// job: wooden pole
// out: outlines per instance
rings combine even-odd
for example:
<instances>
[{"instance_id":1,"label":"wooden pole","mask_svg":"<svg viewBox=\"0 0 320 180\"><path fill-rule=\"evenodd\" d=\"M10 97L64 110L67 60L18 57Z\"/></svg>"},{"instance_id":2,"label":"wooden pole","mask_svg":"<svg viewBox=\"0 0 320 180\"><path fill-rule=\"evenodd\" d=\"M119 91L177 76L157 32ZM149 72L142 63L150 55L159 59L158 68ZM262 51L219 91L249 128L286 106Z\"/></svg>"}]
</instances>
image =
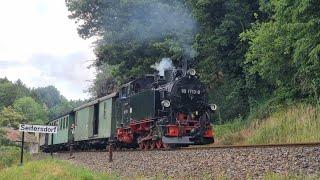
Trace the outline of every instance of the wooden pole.
<instances>
[{"instance_id":1,"label":"wooden pole","mask_svg":"<svg viewBox=\"0 0 320 180\"><path fill-rule=\"evenodd\" d=\"M24 131L22 131L22 135L21 146L21 151L20 164L22 167L23 163L23 157L24 143Z\"/></svg>"}]
</instances>

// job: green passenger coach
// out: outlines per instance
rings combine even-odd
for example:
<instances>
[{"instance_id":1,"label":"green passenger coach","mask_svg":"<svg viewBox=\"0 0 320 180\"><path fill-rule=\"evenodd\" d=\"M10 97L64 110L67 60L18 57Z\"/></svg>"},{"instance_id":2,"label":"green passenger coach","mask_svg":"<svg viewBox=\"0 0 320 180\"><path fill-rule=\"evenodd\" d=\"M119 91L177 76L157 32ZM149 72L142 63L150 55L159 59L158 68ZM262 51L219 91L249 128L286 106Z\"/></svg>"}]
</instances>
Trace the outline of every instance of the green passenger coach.
<instances>
[{"instance_id":1,"label":"green passenger coach","mask_svg":"<svg viewBox=\"0 0 320 180\"><path fill-rule=\"evenodd\" d=\"M48 125L57 126L58 130L57 134L51 134L46 136L44 143L40 145L44 150L48 151L51 147L55 150L65 150L68 146L68 144L72 142L74 147L82 149L90 148L94 147L99 148L105 147L108 142L112 136L115 132L116 127L115 110L115 105L116 101L117 93L114 93L109 95L90 102L72 110L72 111L67 114L53 120L48 123ZM53 147L52 144L52 137L53 139ZM74 127L74 130L71 128Z\"/></svg>"}]
</instances>

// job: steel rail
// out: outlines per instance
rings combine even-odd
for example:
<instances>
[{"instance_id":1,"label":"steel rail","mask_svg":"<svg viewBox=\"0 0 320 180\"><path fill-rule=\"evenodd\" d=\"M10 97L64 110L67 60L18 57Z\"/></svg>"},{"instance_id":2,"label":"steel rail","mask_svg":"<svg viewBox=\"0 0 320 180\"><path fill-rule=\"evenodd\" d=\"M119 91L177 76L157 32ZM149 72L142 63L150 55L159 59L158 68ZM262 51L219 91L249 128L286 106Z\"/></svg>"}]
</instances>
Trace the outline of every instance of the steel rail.
<instances>
[{"instance_id":1,"label":"steel rail","mask_svg":"<svg viewBox=\"0 0 320 180\"><path fill-rule=\"evenodd\" d=\"M269 144L265 144L245 145L218 145L206 146L196 145L188 147L175 148L169 149L151 149L147 150L133 149L128 149L114 150L114 152L137 152L142 151L140 152L149 151L174 151L179 150L177 151L190 150L202 150L221 149L244 149L253 148L251 149L258 148L275 148L294 147L314 147L319 146L320 148L320 142L311 142L309 143L289 143ZM75 153L88 152L108 152L108 150L107 149L104 149L100 150L80 150L74 151ZM69 153L69 151L60 151L56 153Z\"/></svg>"},{"instance_id":2,"label":"steel rail","mask_svg":"<svg viewBox=\"0 0 320 180\"><path fill-rule=\"evenodd\" d=\"M320 142L310 142L308 143L284 143L266 144L259 144L249 145L251 144L245 145L221 145L203 146L193 146L182 148L180 149L187 150L185 149L193 150L197 150L216 149L230 149L230 148L234 149L253 148L273 148L292 147L312 147L319 146L320 148Z\"/></svg>"}]
</instances>

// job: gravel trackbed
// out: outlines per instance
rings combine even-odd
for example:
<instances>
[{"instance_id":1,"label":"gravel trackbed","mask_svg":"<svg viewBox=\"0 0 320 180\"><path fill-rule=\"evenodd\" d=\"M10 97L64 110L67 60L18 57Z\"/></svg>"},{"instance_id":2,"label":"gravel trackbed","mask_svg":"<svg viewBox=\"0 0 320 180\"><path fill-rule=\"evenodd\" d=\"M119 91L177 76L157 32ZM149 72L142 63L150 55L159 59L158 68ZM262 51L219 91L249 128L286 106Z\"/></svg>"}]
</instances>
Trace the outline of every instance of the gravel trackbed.
<instances>
[{"instance_id":1,"label":"gravel trackbed","mask_svg":"<svg viewBox=\"0 0 320 180\"><path fill-rule=\"evenodd\" d=\"M123 177L154 177L167 178L171 177L175 179L212 179L218 177L226 177L232 179L244 179L250 177L256 179L262 178L266 173L293 174L306 174L310 175L320 173L320 146L315 147L287 147L265 148L230 148L198 150L155 151L125 151L113 152L113 162L108 163L108 152L76 152L74 159L68 160L77 165L81 165L93 170L103 172L110 172L118 174ZM69 157L69 153L57 153L54 157L67 160Z\"/></svg>"}]
</instances>

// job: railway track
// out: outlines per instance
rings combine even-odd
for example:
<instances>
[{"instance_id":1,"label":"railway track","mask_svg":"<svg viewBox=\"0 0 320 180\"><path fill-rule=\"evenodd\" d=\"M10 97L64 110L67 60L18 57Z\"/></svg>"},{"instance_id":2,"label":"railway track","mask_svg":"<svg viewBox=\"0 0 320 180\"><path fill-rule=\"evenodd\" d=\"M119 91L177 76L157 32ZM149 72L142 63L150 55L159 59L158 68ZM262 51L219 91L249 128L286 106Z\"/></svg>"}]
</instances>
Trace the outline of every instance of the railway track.
<instances>
[{"instance_id":1,"label":"railway track","mask_svg":"<svg viewBox=\"0 0 320 180\"><path fill-rule=\"evenodd\" d=\"M197 145L186 147L177 148L161 149L150 149L146 150L134 149L128 149L122 148L124 149L117 149L119 148L112 150L115 152L124 152L143 151L141 152L150 151L175 151L194 150L202 150L221 149L242 149L247 148L245 149L252 148L272 148L291 147L314 147L319 146L320 148L320 142L310 142L308 143L287 143L271 144L267 144L247 145L211 145L203 146ZM108 149L104 149L96 150L91 149L89 150L78 150L73 152L108 152ZM59 153L69 153L69 151L59 151Z\"/></svg>"},{"instance_id":2,"label":"railway track","mask_svg":"<svg viewBox=\"0 0 320 180\"><path fill-rule=\"evenodd\" d=\"M182 149L188 149L192 150L203 149L201 150L208 149L222 149L231 148L235 149L248 148L269 148L286 147L311 147L320 146L320 142L311 142L307 143L288 143L270 144L266 144L248 145L221 145L203 146L192 146L184 148Z\"/></svg>"}]
</instances>

